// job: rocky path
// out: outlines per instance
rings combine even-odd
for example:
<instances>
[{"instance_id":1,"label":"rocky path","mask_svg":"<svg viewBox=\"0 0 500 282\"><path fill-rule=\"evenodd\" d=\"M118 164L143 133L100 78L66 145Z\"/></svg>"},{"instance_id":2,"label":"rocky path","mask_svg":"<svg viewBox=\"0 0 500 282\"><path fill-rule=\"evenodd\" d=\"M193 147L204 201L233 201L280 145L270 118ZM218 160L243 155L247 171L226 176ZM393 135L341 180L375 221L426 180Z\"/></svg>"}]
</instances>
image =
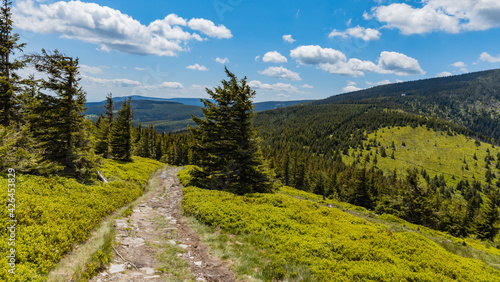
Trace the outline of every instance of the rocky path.
<instances>
[{"instance_id":1,"label":"rocky path","mask_svg":"<svg viewBox=\"0 0 500 282\"><path fill-rule=\"evenodd\" d=\"M117 244L110 267L93 278L92 281L190 281L235 281L234 274L221 260L211 255L207 246L201 243L199 235L186 225L180 214L180 202L182 198L182 190L177 177L178 168L169 168L160 175L160 184L157 190L142 201L138 206L134 207L132 214L128 217L117 219L115 223L116 234L115 240Z\"/></svg>"}]
</instances>

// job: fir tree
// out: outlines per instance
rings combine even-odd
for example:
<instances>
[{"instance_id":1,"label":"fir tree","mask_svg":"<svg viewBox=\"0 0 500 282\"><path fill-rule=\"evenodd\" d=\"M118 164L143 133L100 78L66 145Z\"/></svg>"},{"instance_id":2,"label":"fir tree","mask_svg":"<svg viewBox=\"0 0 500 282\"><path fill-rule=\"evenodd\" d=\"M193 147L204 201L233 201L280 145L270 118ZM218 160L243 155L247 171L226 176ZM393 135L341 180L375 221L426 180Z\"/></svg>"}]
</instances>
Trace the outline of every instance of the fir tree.
<instances>
[{"instance_id":1,"label":"fir tree","mask_svg":"<svg viewBox=\"0 0 500 282\"><path fill-rule=\"evenodd\" d=\"M11 2L7 0L3 0L3 1L0 13L0 125L8 126L14 121L18 121L19 117L18 109L18 104L16 100L16 94L20 77L14 72L23 67L26 62L23 60L17 60L11 61L11 56L16 50L21 52L25 44L18 44L19 35L11 32L13 23L11 17Z\"/></svg>"},{"instance_id":2,"label":"fir tree","mask_svg":"<svg viewBox=\"0 0 500 282\"><path fill-rule=\"evenodd\" d=\"M198 168L194 174L197 184L208 189L226 190L239 194L254 192L271 192L270 180L264 171L263 161L257 144L256 133L252 126L253 106L251 100L255 93L246 82L246 77L238 82L235 75L226 69L226 73L230 80L222 80L222 86L216 87L214 91L207 89L208 93L214 101L202 100L204 104L203 112L204 118L192 117L198 126L198 128L189 127L195 139L195 149Z\"/></svg>"},{"instance_id":3,"label":"fir tree","mask_svg":"<svg viewBox=\"0 0 500 282\"><path fill-rule=\"evenodd\" d=\"M96 153L101 154L106 158L108 158L110 154L110 142L111 132L113 128L114 122L114 103L112 97L112 93L109 93L106 98L106 101L104 105L105 109L104 116L100 121L98 125L98 140L96 146Z\"/></svg>"},{"instance_id":4,"label":"fir tree","mask_svg":"<svg viewBox=\"0 0 500 282\"><path fill-rule=\"evenodd\" d=\"M497 200L497 190L492 189L488 195L484 206L482 214L482 218L477 227L478 236L482 239L486 239L491 240L495 237L499 230L497 223L499 219L499 214L498 207L496 202Z\"/></svg>"},{"instance_id":5,"label":"fir tree","mask_svg":"<svg viewBox=\"0 0 500 282\"><path fill-rule=\"evenodd\" d=\"M121 108L118 112L114 126L111 132L110 144L111 148L111 156L117 159L127 161L131 161L131 156L132 142L131 138L133 111L131 108L131 99L129 98L123 101Z\"/></svg>"},{"instance_id":6,"label":"fir tree","mask_svg":"<svg viewBox=\"0 0 500 282\"><path fill-rule=\"evenodd\" d=\"M41 55L33 55L29 57L37 70L46 73L49 78L41 80L41 89L48 90L56 96L38 93L29 113L28 118L33 135L42 145L44 149L44 158L64 167L65 172L80 177L88 177L95 167L96 157L93 152L90 133L91 123L84 116L84 108L86 100L85 93L78 84L79 79L78 60L65 56L56 50L52 55L43 50Z\"/></svg>"}]
</instances>

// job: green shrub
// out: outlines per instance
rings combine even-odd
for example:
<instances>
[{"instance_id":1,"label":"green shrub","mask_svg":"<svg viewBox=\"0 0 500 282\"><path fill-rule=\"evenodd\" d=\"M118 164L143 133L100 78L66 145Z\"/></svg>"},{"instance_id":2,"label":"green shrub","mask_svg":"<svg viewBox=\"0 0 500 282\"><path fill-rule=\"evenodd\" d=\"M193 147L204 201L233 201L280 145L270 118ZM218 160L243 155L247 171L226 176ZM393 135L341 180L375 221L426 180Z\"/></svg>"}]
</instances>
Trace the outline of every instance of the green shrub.
<instances>
[{"instance_id":1,"label":"green shrub","mask_svg":"<svg viewBox=\"0 0 500 282\"><path fill-rule=\"evenodd\" d=\"M16 269L17 274L14 278L9 274L6 255L0 258L0 280L36 281L43 278L58 262L62 256L72 250L74 245L85 241L92 230L100 224L102 219L118 208L132 201L141 195L143 191L142 184L148 180L150 174L163 165L159 162L141 158L134 158L134 162L128 163L106 160L102 167L103 174L112 181L107 184L99 183L92 185L86 185L79 183L74 179L57 176L47 177L16 174L16 219L18 220L16 230ZM0 237L0 248L7 251L8 245L7 222L3 219L0 223L1 232ZM0 175L0 187L7 187L8 180L6 175ZM0 211L0 218L7 219L7 209L3 207ZM0 189L0 198L7 199L7 189Z\"/></svg>"},{"instance_id":2,"label":"green shrub","mask_svg":"<svg viewBox=\"0 0 500 282\"><path fill-rule=\"evenodd\" d=\"M221 230L235 234L256 234L267 240L257 240L254 244L263 251L260 266L262 279L291 279L295 274L286 269L308 268L316 281L449 281L453 280L466 281L499 281L500 273L481 261L465 258L451 253L421 234L413 232L391 232L383 225L371 223L365 220L350 215L338 209L324 207L314 202L302 200L280 194L253 194L245 196L239 196L224 192L189 187L184 190L182 204L184 212L209 225L220 227Z\"/></svg>"}]
</instances>

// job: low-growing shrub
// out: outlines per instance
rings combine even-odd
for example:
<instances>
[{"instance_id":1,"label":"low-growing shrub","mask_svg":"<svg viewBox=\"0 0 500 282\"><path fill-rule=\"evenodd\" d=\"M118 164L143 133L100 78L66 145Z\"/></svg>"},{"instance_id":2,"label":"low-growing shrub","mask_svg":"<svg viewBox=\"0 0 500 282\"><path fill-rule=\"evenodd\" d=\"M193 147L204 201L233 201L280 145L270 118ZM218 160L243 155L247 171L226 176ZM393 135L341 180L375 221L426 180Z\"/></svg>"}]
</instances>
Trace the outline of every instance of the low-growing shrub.
<instances>
[{"instance_id":1,"label":"low-growing shrub","mask_svg":"<svg viewBox=\"0 0 500 282\"><path fill-rule=\"evenodd\" d=\"M451 253L421 234L413 232L390 232L385 225L374 224L346 213L338 209L325 207L314 202L302 200L282 194L255 194L239 196L225 192L188 187L184 189L182 204L184 212L211 226L216 226L226 232L237 234L257 234L267 238L255 242L258 248L264 250L260 267L262 278L266 280L281 279L292 279L295 274L285 271L297 267L310 269L316 281L421 281L496 281L500 279L500 273L481 261L462 257Z\"/></svg>"},{"instance_id":2,"label":"low-growing shrub","mask_svg":"<svg viewBox=\"0 0 500 282\"><path fill-rule=\"evenodd\" d=\"M62 256L72 250L74 245L85 241L92 230L98 226L103 218L118 208L132 201L141 195L143 191L142 184L146 183L150 174L162 166L161 162L135 157L133 162L128 163L106 160L101 169L106 178L111 180L108 184L98 183L91 185L86 185L79 183L74 179L57 176L47 177L27 175L16 175L15 213L17 222L15 236L16 273L15 277L8 273L7 256L0 257L0 281L44 281L44 275L55 266ZM8 245L8 231L7 226L8 212L6 207L0 210L0 226L1 230L0 239L0 248L5 252L12 247ZM0 186L7 188L8 178L3 173L0 177ZM7 199L7 189L0 189L0 198Z\"/></svg>"}]
</instances>

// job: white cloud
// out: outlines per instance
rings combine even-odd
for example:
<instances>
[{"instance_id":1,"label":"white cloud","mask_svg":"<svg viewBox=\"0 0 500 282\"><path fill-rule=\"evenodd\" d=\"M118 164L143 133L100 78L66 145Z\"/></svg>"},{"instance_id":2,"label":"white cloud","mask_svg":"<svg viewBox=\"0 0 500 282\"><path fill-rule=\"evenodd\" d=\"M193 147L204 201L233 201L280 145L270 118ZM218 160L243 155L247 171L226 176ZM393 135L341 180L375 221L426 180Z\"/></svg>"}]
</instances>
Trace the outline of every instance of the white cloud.
<instances>
[{"instance_id":1,"label":"white cloud","mask_svg":"<svg viewBox=\"0 0 500 282\"><path fill-rule=\"evenodd\" d=\"M496 57L493 56L486 52L481 53L479 60L491 63L496 63L500 62L500 54Z\"/></svg>"},{"instance_id":2,"label":"white cloud","mask_svg":"<svg viewBox=\"0 0 500 282\"><path fill-rule=\"evenodd\" d=\"M171 89L182 89L183 87L183 85L181 83L177 82L163 82L163 83L156 85L142 85L141 88L150 90L166 88Z\"/></svg>"},{"instance_id":3,"label":"white cloud","mask_svg":"<svg viewBox=\"0 0 500 282\"><path fill-rule=\"evenodd\" d=\"M292 38L292 35L283 35L282 37L285 42L290 43L295 43L293 42L297 41Z\"/></svg>"},{"instance_id":4,"label":"white cloud","mask_svg":"<svg viewBox=\"0 0 500 282\"><path fill-rule=\"evenodd\" d=\"M85 65L81 64L83 65L79 65L79 68L82 73L88 73L95 74L102 73L103 71L102 67L93 67Z\"/></svg>"},{"instance_id":5,"label":"white cloud","mask_svg":"<svg viewBox=\"0 0 500 282\"><path fill-rule=\"evenodd\" d=\"M379 21L387 23L386 27L399 29L404 34L421 34L436 31L443 31L449 33L458 33L464 31L486 30L500 26L500 1L492 0L422 0L423 6L420 8L416 8L404 3L398 3L385 6L378 6L372 10L374 17Z\"/></svg>"},{"instance_id":6,"label":"white cloud","mask_svg":"<svg viewBox=\"0 0 500 282\"><path fill-rule=\"evenodd\" d=\"M375 82L370 82L366 81L365 83L368 85L374 86L373 85L377 86L389 84L391 83L391 81L386 79L386 80Z\"/></svg>"},{"instance_id":7,"label":"white cloud","mask_svg":"<svg viewBox=\"0 0 500 282\"><path fill-rule=\"evenodd\" d=\"M299 74L288 69L280 66L281 67L270 67L266 69L263 71L259 71L259 73L277 78L286 79L294 81L298 81L302 79L301 78Z\"/></svg>"},{"instance_id":8,"label":"white cloud","mask_svg":"<svg viewBox=\"0 0 500 282\"><path fill-rule=\"evenodd\" d=\"M333 64L347 60L346 57L341 51L330 48L323 48L317 45L307 45L305 46L300 46L290 51L290 56L296 60L299 64L306 65L315 65L325 63L329 63Z\"/></svg>"},{"instance_id":9,"label":"white cloud","mask_svg":"<svg viewBox=\"0 0 500 282\"><path fill-rule=\"evenodd\" d=\"M362 88L356 87L356 83L351 81L348 81L348 85L346 86L342 89L344 93L352 92L360 90L362 90Z\"/></svg>"},{"instance_id":10,"label":"white cloud","mask_svg":"<svg viewBox=\"0 0 500 282\"><path fill-rule=\"evenodd\" d=\"M262 57L263 62L284 63L288 62L287 61L287 58L280 54L279 52L275 51L270 51L272 52L268 52Z\"/></svg>"},{"instance_id":11,"label":"white cloud","mask_svg":"<svg viewBox=\"0 0 500 282\"><path fill-rule=\"evenodd\" d=\"M441 72L437 74L436 73L436 77L443 77L452 76L452 73L446 71L442 71L444 72Z\"/></svg>"},{"instance_id":12,"label":"white cloud","mask_svg":"<svg viewBox=\"0 0 500 282\"><path fill-rule=\"evenodd\" d=\"M314 86L307 84L303 84L303 85L299 87L303 88L310 89L314 88Z\"/></svg>"},{"instance_id":13,"label":"white cloud","mask_svg":"<svg viewBox=\"0 0 500 282\"><path fill-rule=\"evenodd\" d=\"M256 56L254 60L257 62L257 60L258 62L260 58L259 54L258 56Z\"/></svg>"},{"instance_id":14,"label":"white cloud","mask_svg":"<svg viewBox=\"0 0 500 282\"><path fill-rule=\"evenodd\" d=\"M114 85L122 87L137 86L141 86L142 84L138 81L128 79L124 79L118 78L120 79L105 79L101 78L91 77L84 75L82 75L82 79L89 81L89 82L98 84L103 85Z\"/></svg>"},{"instance_id":15,"label":"white cloud","mask_svg":"<svg viewBox=\"0 0 500 282\"><path fill-rule=\"evenodd\" d=\"M251 88L263 90L268 91L282 92L295 93L301 93L296 86L290 84L280 83L271 84L263 83L257 80L253 80L248 82L248 84Z\"/></svg>"},{"instance_id":16,"label":"white cloud","mask_svg":"<svg viewBox=\"0 0 500 282\"><path fill-rule=\"evenodd\" d=\"M341 51L329 48L325 48L315 45L300 46L290 51L291 57L295 59L299 64L306 65L315 65L320 69L329 73L353 76L363 76L365 72L371 72L387 74L392 73L399 75L426 74L421 68L417 60L400 53L382 51L377 65L370 61L365 61L355 58L347 59L345 55Z\"/></svg>"},{"instance_id":17,"label":"white cloud","mask_svg":"<svg viewBox=\"0 0 500 282\"><path fill-rule=\"evenodd\" d=\"M391 52L383 51L380 56L378 67L384 71L382 72L394 73L398 75L425 74L425 71L422 70L417 60L400 53L396 52Z\"/></svg>"},{"instance_id":18,"label":"white cloud","mask_svg":"<svg viewBox=\"0 0 500 282\"><path fill-rule=\"evenodd\" d=\"M146 68L134 67L135 70L142 71L146 71Z\"/></svg>"},{"instance_id":19,"label":"white cloud","mask_svg":"<svg viewBox=\"0 0 500 282\"><path fill-rule=\"evenodd\" d=\"M207 35L211 37L222 38L231 38L232 36L231 31L228 29L223 25L216 26L212 21L200 18L194 18L190 20L189 19L188 25L191 29L200 31Z\"/></svg>"},{"instance_id":20,"label":"white cloud","mask_svg":"<svg viewBox=\"0 0 500 282\"><path fill-rule=\"evenodd\" d=\"M225 64L229 62L229 60L226 56L224 59L218 57L214 60L216 60L216 62L223 64Z\"/></svg>"},{"instance_id":21,"label":"white cloud","mask_svg":"<svg viewBox=\"0 0 500 282\"><path fill-rule=\"evenodd\" d=\"M365 71L372 72L381 72L377 66L373 62L369 61L364 61L354 58L347 61L343 61L332 64L333 63L324 63L319 65L319 68L329 73L345 75L357 77L359 76L363 76Z\"/></svg>"},{"instance_id":22,"label":"white cloud","mask_svg":"<svg viewBox=\"0 0 500 282\"><path fill-rule=\"evenodd\" d=\"M466 67L466 64L464 62L459 61L457 62L456 62L450 65L458 68L462 68Z\"/></svg>"},{"instance_id":23,"label":"white cloud","mask_svg":"<svg viewBox=\"0 0 500 282\"><path fill-rule=\"evenodd\" d=\"M192 40L202 41L204 39L199 34L186 31L182 28L187 26L193 30L198 30L210 37L223 38L228 38L232 36L230 31L222 25L216 26L213 22L203 19L192 19L188 21L174 14L169 14L163 19L156 20L145 26L130 16L109 7L99 5L95 3L86 3L79 1L60 1L48 4L36 3L31 0L17 1L16 6L12 8L12 15L14 23L17 28L33 32L47 34L56 33L65 38L75 39L99 45L101 50L107 52L112 50L125 53L140 54L150 54L162 56L175 56L180 52L189 50L188 42Z\"/></svg>"},{"instance_id":24,"label":"white cloud","mask_svg":"<svg viewBox=\"0 0 500 282\"><path fill-rule=\"evenodd\" d=\"M381 34L378 30L370 28L366 28L358 26L355 27L351 28L348 28L345 32L340 32L334 29L329 35L330 39L331 38L338 36L343 38L347 38L352 37L361 39L365 41L375 40L379 39Z\"/></svg>"},{"instance_id":25,"label":"white cloud","mask_svg":"<svg viewBox=\"0 0 500 282\"><path fill-rule=\"evenodd\" d=\"M285 94L281 93L276 96L280 98L286 98L284 99L289 98L292 96Z\"/></svg>"},{"instance_id":26,"label":"white cloud","mask_svg":"<svg viewBox=\"0 0 500 282\"><path fill-rule=\"evenodd\" d=\"M201 71L205 71L209 70L203 65L195 64L194 65L190 65L186 67L188 69Z\"/></svg>"}]
</instances>

